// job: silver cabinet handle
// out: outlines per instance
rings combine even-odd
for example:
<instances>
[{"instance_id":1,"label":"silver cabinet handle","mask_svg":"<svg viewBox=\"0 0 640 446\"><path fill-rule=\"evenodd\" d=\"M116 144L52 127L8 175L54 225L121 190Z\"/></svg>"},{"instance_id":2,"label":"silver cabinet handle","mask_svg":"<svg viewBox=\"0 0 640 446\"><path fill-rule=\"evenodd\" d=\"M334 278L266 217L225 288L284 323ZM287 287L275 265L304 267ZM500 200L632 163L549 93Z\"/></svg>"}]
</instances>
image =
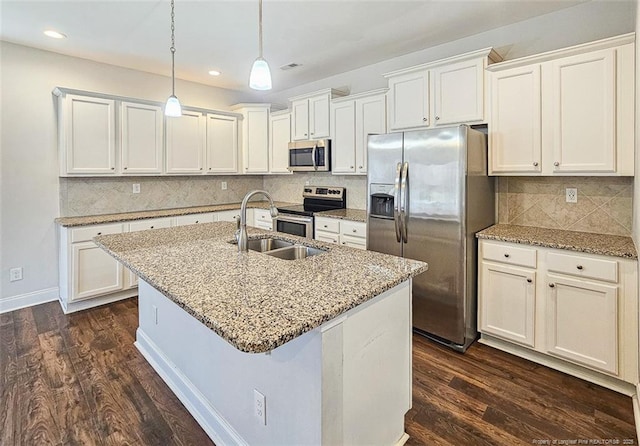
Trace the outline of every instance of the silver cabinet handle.
<instances>
[{"instance_id":1,"label":"silver cabinet handle","mask_svg":"<svg viewBox=\"0 0 640 446\"><path fill-rule=\"evenodd\" d=\"M439 116L435 116L435 120L440 120L440 117Z\"/></svg>"},{"instance_id":2,"label":"silver cabinet handle","mask_svg":"<svg viewBox=\"0 0 640 446\"><path fill-rule=\"evenodd\" d=\"M533 166L537 167L539 164L537 161L534 161L533 164Z\"/></svg>"},{"instance_id":3,"label":"silver cabinet handle","mask_svg":"<svg viewBox=\"0 0 640 446\"><path fill-rule=\"evenodd\" d=\"M554 166L557 166L555 167L559 166L560 163L557 161L555 163L554 161Z\"/></svg>"},{"instance_id":4,"label":"silver cabinet handle","mask_svg":"<svg viewBox=\"0 0 640 446\"><path fill-rule=\"evenodd\" d=\"M363 166L359 166L359 169L363 169Z\"/></svg>"},{"instance_id":5,"label":"silver cabinet handle","mask_svg":"<svg viewBox=\"0 0 640 446\"><path fill-rule=\"evenodd\" d=\"M427 119L425 116L423 119L423 122L426 122L427 120Z\"/></svg>"},{"instance_id":6,"label":"silver cabinet handle","mask_svg":"<svg viewBox=\"0 0 640 446\"><path fill-rule=\"evenodd\" d=\"M111 170L115 170L115 167L111 167Z\"/></svg>"},{"instance_id":7,"label":"silver cabinet handle","mask_svg":"<svg viewBox=\"0 0 640 446\"><path fill-rule=\"evenodd\" d=\"M357 233L357 230L355 229L352 230L353 233Z\"/></svg>"},{"instance_id":8,"label":"silver cabinet handle","mask_svg":"<svg viewBox=\"0 0 640 446\"><path fill-rule=\"evenodd\" d=\"M127 170L127 167L123 167L124 170Z\"/></svg>"},{"instance_id":9,"label":"silver cabinet handle","mask_svg":"<svg viewBox=\"0 0 640 446\"><path fill-rule=\"evenodd\" d=\"M554 283L550 283L549 286L550 288L554 288L555 286L555 284Z\"/></svg>"},{"instance_id":10,"label":"silver cabinet handle","mask_svg":"<svg viewBox=\"0 0 640 446\"><path fill-rule=\"evenodd\" d=\"M532 283L532 279L530 278L528 278L526 279L528 283Z\"/></svg>"},{"instance_id":11,"label":"silver cabinet handle","mask_svg":"<svg viewBox=\"0 0 640 446\"><path fill-rule=\"evenodd\" d=\"M355 166L350 166L350 169L353 169L354 167Z\"/></svg>"}]
</instances>

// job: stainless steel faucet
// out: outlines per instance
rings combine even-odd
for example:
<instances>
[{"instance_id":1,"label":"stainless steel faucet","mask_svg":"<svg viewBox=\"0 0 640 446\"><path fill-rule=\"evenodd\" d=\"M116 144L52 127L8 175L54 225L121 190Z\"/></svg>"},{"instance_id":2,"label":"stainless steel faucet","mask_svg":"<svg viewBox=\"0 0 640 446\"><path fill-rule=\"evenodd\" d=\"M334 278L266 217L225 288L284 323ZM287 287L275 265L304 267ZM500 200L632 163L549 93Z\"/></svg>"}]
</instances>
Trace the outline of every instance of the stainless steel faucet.
<instances>
[{"instance_id":1,"label":"stainless steel faucet","mask_svg":"<svg viewBox=\"0 0 640 446\"><path fill-rule=\"evenodd\" d=\"M249 199L258 194L263 194L269 201L270 209L270 213L273 219L279 214L275 206L272 198L268 192L263 190L254 190L246 194L242 202L240 214L239 227L236 233L236 238L238 242L238 252L248 252L248 240L246 228L246 209Z\"/></svg>"}]
</instances>

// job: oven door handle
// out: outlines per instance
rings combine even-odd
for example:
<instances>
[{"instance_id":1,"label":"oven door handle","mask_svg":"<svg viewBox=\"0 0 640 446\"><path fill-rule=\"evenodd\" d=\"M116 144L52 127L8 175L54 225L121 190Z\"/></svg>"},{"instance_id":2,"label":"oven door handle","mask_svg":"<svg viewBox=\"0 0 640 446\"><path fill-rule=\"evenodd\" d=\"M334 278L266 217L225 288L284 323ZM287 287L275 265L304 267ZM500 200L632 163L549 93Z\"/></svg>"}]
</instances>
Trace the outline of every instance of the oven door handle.
<instances>
[{"instance_id":1,"label":"oven door handle","mask_svg":"<svg viewBox=\"0 0 640 446\"><path fill-rule=\"evenodd\" d=\"M313 221L313 217L298 217L280 214L279 215L273 218L273 220L287 221L291 222L300 223L310 223Z\"/></svg>"}]
</instances>

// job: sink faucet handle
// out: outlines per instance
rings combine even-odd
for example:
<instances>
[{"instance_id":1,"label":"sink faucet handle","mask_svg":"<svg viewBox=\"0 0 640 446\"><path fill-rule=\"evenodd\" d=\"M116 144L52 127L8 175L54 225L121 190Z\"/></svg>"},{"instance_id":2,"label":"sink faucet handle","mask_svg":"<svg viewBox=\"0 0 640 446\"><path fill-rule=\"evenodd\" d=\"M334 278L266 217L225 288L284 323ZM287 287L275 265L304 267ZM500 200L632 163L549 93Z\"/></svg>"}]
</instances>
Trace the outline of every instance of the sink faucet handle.
<instances>
[{"instance_id":1,"label":"sink faucet handle","mask_svg":"<svg viewBox=\"0 0 640 446\"><path fill-rule=\"evenodd\" d=\"M240 216L235 216L233 217L236 222L236 226L237 230L239 230L241 225Z\"/></svg>"}]
</instances>

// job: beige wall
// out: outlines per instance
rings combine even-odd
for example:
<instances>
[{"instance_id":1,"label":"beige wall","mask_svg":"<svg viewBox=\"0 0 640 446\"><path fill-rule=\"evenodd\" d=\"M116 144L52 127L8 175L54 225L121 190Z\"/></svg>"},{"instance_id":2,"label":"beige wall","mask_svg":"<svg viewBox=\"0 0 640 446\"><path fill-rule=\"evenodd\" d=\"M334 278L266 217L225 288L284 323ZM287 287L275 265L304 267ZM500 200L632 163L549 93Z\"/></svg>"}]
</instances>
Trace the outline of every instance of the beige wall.
<instances>
[{"instance_id":1,"label":"beige wall","mask_svg":"<svg viewBox=\"0 0 640 446\"><path fill-rule=\"evenodd\" d=\"M75 58L0 41L0 65L1 69L0 92L0 149L0 306L3 298L30 295L57 296L58 272L56 227L53 220L59 216L59 187L54 98L50 92L58 86L164 102L170 90L169 78ZM229 109L229 105L246 100L237 93L193 83L177 81L176 92L183 104L216 109ZM24 280L9 283L9 269L13 267L22 267Z\"/></svg>"},{"instance_id":2,"label":"beige wall","mask_svg":"<svg viewBox=\"0 0 640 446\"><path fill-rule=\"evenodd\" d=\"M633 177L499 177L497 190L498 220L501 223L608 234L631 236L632 225ZM564 190L569 187L578 189L578 203L566 203Z\"/></svg>"}]
</instances>

